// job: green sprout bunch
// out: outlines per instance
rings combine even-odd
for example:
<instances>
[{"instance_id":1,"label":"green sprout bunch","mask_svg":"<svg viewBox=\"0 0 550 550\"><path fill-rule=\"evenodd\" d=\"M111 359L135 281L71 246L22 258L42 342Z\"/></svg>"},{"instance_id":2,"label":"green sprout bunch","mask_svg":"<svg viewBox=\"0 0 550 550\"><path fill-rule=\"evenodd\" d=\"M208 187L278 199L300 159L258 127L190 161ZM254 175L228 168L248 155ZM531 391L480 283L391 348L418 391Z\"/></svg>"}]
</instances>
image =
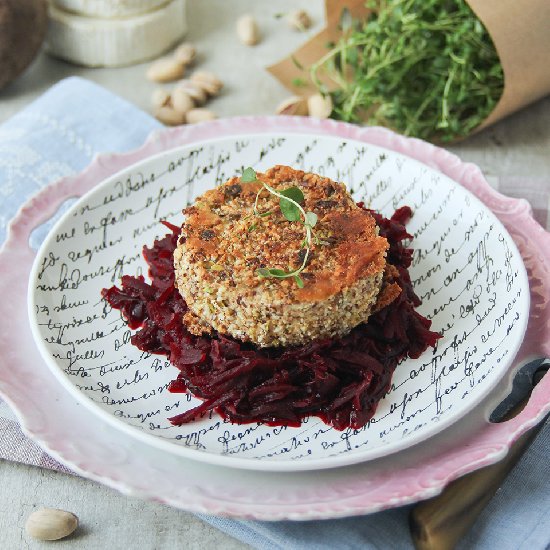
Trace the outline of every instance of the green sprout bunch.
<instances>
[{"instance_id":1,"label":"green sprout bunch","mask_svg":"<svg viewBox=\"0 0 550 550\"><path fill-rule=\"evenodd\" d=\"M310 78L322 94L330 94L334 105L331 117L346 121L386 126L405 134L440 142L448 142L468 135L489 115L502 95L504 76L497 52L487 31L464 0L367 0L366 7L372 10L366 21L354 21L346 9L341 16L342 38L335 44L329 44L330 51L310 68ZM330 92L321 79L327 76L337 87Z\"/></svg>"},{"instance_id":2,"label":"green sprout bunch","mask_svg":"<svg viewBox=\"0 0 550 550\"><path fill-rule=\"evenodd\" d=\"M297 187L293 186L283 190L278 191L258 179L255 170L250 167L244 170L241 178L241 182L246 183L257 182L263 184L256 195L253 211L253 217L265 217L270 215L272 211L262 212L258 212L258 202L261 194L265 191L279 198L279 207L284 217L290 222L301 222L305 230L305 236L301 244L301 249L305 250L301 265L295 270L287 271L280 269L267 267L258 269L257 273L260 277L281 279L288 278L293 278L299 288L304 288L304 281L299 275L306 267L311 251L315 237L313 231L319 217L313 212L309 211L306 212L301 205L305 199L302 191ZM256 223L249 226L249 231L253 231L256 227Z\"/></svg>"}]
</instances>

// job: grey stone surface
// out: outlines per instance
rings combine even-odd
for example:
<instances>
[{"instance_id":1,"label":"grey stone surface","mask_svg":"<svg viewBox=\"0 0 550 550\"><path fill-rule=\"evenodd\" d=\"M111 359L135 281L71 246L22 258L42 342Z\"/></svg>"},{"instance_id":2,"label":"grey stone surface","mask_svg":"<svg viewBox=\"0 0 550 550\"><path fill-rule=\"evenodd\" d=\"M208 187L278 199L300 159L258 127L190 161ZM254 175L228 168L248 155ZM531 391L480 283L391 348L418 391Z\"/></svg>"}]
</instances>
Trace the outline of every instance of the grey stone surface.
<instances>
[{"instance_id":1,"label":"grey stone surface","mask_svg":"<svg viewBox=\"0 0 550 550\"><path fill-rule=\"evenodd\" d=\"M126 497L88 480L14 463L0 461L0 549L51 548L53 543L41 543L30 540L24 532L24 520L38 506L52 506L72 511L80 517L81 525L77 535L54 544L60 548L89 549L117 548L165 549L180 548L199 549L220 548L235 550L246 547L187 513L157 504ZM308 1L279 0L275 3L264 0L191 0L188 7L189 27L188 39L196 44L199 54L197 66L216 72L226 84L223 93L209 105L220 116L273 113L277 103L289 94L265 71L264 67L292 51L310 34L319 31L323 23L322 0ZM509 175L547 177L550 172L550 98L546 98L474 137L450 148L464 159L478 164L492 180ZM145 79L146 64L118 69L89 69L73 66L42 54L19 80L0 92L0 122L19 110L61 78L76 75L91 79L146 110L150 110L149 99L155 85ZM262 30L263 40L257 47L249 48L240 44L235 37L235 22L239 14L247 12L256 14ZM288 11L292 7L306 7L314 19L314 27L306 34L290 31L283 20L274 18L276 13Z\"/></svg>"},{"instance_id":2,"label":"grey stone surface","mask_svg":"<svg viewBox=\"0 0 550 550\"><path fill-rule=\"evenodd\" d=\"M272 2L265 0L188 0L188 18L189 30L185 40L194 43L197 49L197 58L194 66L189 69L188 74L197 69L212 71L221 77L224 83L223 93L207 105L221 117L250 114L273 114L277 105L281 100L290 95L280 83L264 70L266 66L279 60L293 51L309 37L322 29L324 22L323 4L321 0L307 1L279 0ZM145 74L149 63L113 69L92 69L75 66L42 53L22 77L0 92L0 121L22 108L31 100L42 93L58 80L73 75L90 79L125 98L146 111L150 111L150 97L153 90L160 86L147 80ZM244 13L251 13L257 18L262 37L260 43L252 47L241 44L236 37L236 19ZM284 18L276 18L276 14L285 13L296 7L306 7L313 20L313 26L306 32L292 31ZM159 85L169 89L170 84Z\"/></svg>"},{"instance_id":3,"label":"grey stone surface","mask_svg":"<svg viewBox=\"0 0 550 550\"><path fill-rule=\"evenodd\" d=\"M53 543L56 548L87 549L146 549L164 550L180 548L197 549L223 548L227 550L240 550L248 547L198 519L192 514L166 506L125 496L86 479L57 472L0 460L0 529L2 533L0 548L7 550L36 550L52 548ZM72 536L54 543L37 541L30 538L24 528L26 518L39 507L51 507L71 511L79 517L79 528Z\"/></svg>"}]
</instances>

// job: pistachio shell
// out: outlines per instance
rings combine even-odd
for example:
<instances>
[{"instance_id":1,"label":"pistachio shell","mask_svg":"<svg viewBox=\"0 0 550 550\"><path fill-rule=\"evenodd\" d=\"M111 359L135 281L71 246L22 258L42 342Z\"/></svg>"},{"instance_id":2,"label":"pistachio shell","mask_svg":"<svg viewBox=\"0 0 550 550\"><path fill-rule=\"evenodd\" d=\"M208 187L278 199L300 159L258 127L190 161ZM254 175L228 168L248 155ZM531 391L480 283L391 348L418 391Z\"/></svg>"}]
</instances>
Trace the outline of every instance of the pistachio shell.
<instances>
[{"instance_id":1,"label":"pistachio shell","mask_svg":"<svg viewBox=\"0 0 550 550\"><path fill-rule=\"evenodd\" d=\"M308 108L307 101L305 98L297 96L292 96L282 101L278 106L275 112L280 115L285 115L308 116Z\"/></svg>"},{"instance_id":2,"label":"pistachio shell","mask_svg":"<svg viewBox=\"0 0 550 550\"><path fill-rule=\"evenodd\" d=\"M208 96L205 90L200 86L194 82L190 80L182 80L176 85L176 89L181 88L192 98L196 105L203 105L207 100Z\"/></svg>"},{"instance_id":3,"label":"pistachio shell","mask_svg":"<svg viewBox=\"0 0 550 550\"><path fill-rule=\"evenodd\" d=\"M186 123L192 124L207 121L214 120L216 117L215 113L209 110L201 108L197 108L191 110L187 112L186 117Z\"/></svg>"},{"instance_id":4,"label":"pistachio shell","mask_svg":"<svg viewBox=\"0 0 550 550\"><path fill-rule=\"evenodd\" d=\"M184 76L184 65L183 65L174 59L165 58L167 59L160 59L151 64L147 71L146 75L149 80L156 82L167 82L176 80Z\"/></svg>"},{"instance_id":5,"label":"pistachio shell","mask_svg":"<svg viewBox=\"0 0 550 550\"><path fill-rule=\"evenodd\" d=\"M195 104L193 100L186 91L186 90L180 87L176 87L172 93L172 106L178 113L185 114L190 110L194 108Z\"/></svg>"},{"instance_id":6,"label":"pistachio shell","mask_svg":"<svg viewBox=\"0 0 550 550\"><path fill-rule=\"evenodd\" d=\"M311 27L312 23L311 19L308 13L304 10L292 10L288 15L287 21L291 27L299 31L303 31Z\"/></svg>"},{"instance_id":7,"label":"pistachio shell","mask_svg":"<svg viewBox=\"0 0 550 550\"><path fill-rule=\"evenodd\" d=\"M28 518L25 525L27 533L32 537L39 540L56 540L67 537L75 531L78 525L78 517L72 513L63 510L50 508L42 508L33 512Z\"/></svg>"},{"instance_id":8,"label":"pistachio shell","mask_svg":"<svg viewBox=\"0 0 550 550\"><path fill-rule=\"evenodd\" d=\"M217 78L213 73L206 71L196 71L191 77L191 81L200 87L209 95L213 96L219 94L223 86L222 81Z\"/></svg>"},{"instance_id":9,"label":"pistachio shell","mask_svg":"<svg viewBox=\"0 0 550 550\"><path fill-rule=\"evenodd\" d=\"M239 39L243 44L251 46L257 44L260 39L260 34L259 29L257 23L255 19L252 15L247 14L240 17L237 21L237 34Z\"/></svg>"},{"instance_id":10,"label":"pistachio shell","mask_svg":"<svg viewBox=\"0 0 550 550\"><path fill-rule=\"evenodd\" d=\"M196 55L196 50L193 45L188 43L184 43L177 47L173 55L174 59L178 62L183 65L188 65L192 63L195 59Z\"/></svg>"},{"instance_id":11,"label":"pistachio shell","mask_svg":"<svg viewBox=\"0 0 550 550\"><path fill-rule=\"evenodd\" d=\"M170 93L163 89L159 88L154 90L152 94L151 99L152 105L156 108L160 108L160 107L169 105L171 101Z\"/></svg>"},{"instance_id":12,"label":"pistachio shell","mask_svg":"<svg viewBox=\"0 0 550 550\"><path fill-rule=\"evenodd\" d=\"M185 121L185 114L180 113L170 106L164 106L159 108L155 112L155 117L161 122L169 126L175 126L183 124Z\"/></svg>"},{"instance_id":13,"label":"pistachio shell","mask_svg":"<svg viewBox=\"0 0 550 550\"><path fill-rule=\"evenodd\" d=\"M309 115L316 118L325 119L329 117L333 109L333 105L331 97L329 95L325 96L318 94L314 94L308 98L307 104L308 108Z\"/></svg>"}]
</instances>

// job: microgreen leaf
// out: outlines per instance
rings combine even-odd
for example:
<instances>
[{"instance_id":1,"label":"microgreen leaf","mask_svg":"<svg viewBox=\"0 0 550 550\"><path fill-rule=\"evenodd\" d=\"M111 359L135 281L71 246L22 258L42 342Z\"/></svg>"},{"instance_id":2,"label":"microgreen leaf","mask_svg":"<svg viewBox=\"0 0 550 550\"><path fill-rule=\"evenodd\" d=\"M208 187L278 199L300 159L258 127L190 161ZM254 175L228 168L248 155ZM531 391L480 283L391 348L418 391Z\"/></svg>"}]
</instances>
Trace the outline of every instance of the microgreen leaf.
<instances>
[{"instance_id":1,"label":"microgreen leaf","mask_svg":"<svg viewBox=\"0 0 550 550\"><path fill-rule=\"evenodd\" d=\"M255 171L252 167L249 167L244 170L240 179L242 183L249 183L257 181L257 175Z\"/></svg>"},{"instance_id":2,"label":"microgreen leaf","mask_svg":"<svg viewBox=\"0 0 550 550\"><path fill-rule=\"evenodd\" d=\"M257 224L253 223L255 224L250 225L248 229L248 231L249 233L253 231L257 228Z\"/></svg>"},{"instance_id":3,"label":"microgreen leaf","mask_svg":"<svg viewBox=\"0 0 550 550\"><path fill-rule=\"evenodd\" d=\"M259 268L257 271L258 275L267 278L271 277L280 278L286 278L291 274L281 269L273 268Z\"/></svg>"},{"instance_id":4,"label":"microgreen leaf","mask_svg":"<svg viewBox=\"0 0 550 550\"><path fill-rule=\"evenodd\" d=\"M300 209L293 203L299 203L304 202L304 196L301 190L296 187L293 187L280 191L281 194L295 202L288 201L284 198L280 198L279 204L281 211L286 219L289 221L299 221L301 218L301 214Z\"/></svg>"},{"instance_id":5,"label":"microgreen leaf","mask_svg":"<svg viewBox=\"0 0 550 550\"><path fill-rule=\"evenodd\" d=\"M285 271L280 269L273 268L268 270L271 276L276 277L285 277L289 274Z\"/></svg>"},{"instance_id":6,"label":"microgreen leaf","mask_svg":"<svg viewBox=\"0 0 550 550\"><path fill-rule=\"evenodd\" d=\"M318 216L313 212L309 211L310 212L306 212L306 218L305 223L311 227L311 228L315 227L316 224L318 220Z\"/></svg>"},{"instance_id":7,"label":"microgreen leaf","mask_svg":"<svg viewBox=\"0 0 550 550\"><path fill-rule=\"evenodd\" d=\"M280 191L278 192L283 195L300 204L304 202L305 198L303 192L297 187L294 186Z\"/></svg>"},{"instance_id":8,"label":"microgreen leaf","mask_svg":"<svg viewBox=\"0 0 550 550\"><path fill-rule=\"evenodd\" d=\"M296 205L285 199L280 199L280 208L285 218L289 221L298 221L301 219L301 215L300 211Z\"/></svg>"},{"instance_id":9,"label":"microgreen leaf","mask_svg":"<svg viewBox=\"0 0 550 550\"><path fill-rule=\"evenodd\" d=\"M257 271L258 276L266 278L293 278L299 288L303 288L304 283L299 275L305 268L311 253L312 240L314 236L312 229L317 222L317 216L312 212L306 213L300 204L305 200L303 193L300 189L294 186L281 191L275 190L263 181L262 186L256 195L253 210L253 215L257 217L263 217L269 215L271 211L260 213L258 211L258 204L261 193L266 189L270 194L280 198L279 203L281 211L286 219L290 221L302 221L306 231L306 235L301 244L300 251L305 250L300 267L292 271L286 271L274 268L259 268Z\"/></svg>"}]
</instances>

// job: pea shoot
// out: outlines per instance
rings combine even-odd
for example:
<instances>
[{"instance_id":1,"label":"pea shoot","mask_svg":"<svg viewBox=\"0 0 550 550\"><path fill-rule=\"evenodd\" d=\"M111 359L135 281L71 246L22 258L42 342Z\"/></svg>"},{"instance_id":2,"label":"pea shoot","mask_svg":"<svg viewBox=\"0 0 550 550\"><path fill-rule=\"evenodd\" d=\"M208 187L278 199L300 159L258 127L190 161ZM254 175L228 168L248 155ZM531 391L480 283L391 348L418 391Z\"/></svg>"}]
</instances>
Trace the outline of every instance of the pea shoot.
<instances>
[{"instance_id":1,"label":"pea shoot","mask_svg":"<svg viewBox=\"0 0 550 550\"><path fill-rule=\"evenodd\" d=\"M405 134L441 142L448 142L467 135L480 125L495 107L502 94L504 83L504 76L497 52L487 31L464 0L367 0L365 5L373 11L365 21L355 21L347 10L343 11L340 23L342 37L337 43L329 44L329 51L309 68L310 78L322 94L330 94L334 106L331 117L350 122L387 126ZM336 87L329 91L325 83L327 77Z\"/></svg>"}]
</instances>

